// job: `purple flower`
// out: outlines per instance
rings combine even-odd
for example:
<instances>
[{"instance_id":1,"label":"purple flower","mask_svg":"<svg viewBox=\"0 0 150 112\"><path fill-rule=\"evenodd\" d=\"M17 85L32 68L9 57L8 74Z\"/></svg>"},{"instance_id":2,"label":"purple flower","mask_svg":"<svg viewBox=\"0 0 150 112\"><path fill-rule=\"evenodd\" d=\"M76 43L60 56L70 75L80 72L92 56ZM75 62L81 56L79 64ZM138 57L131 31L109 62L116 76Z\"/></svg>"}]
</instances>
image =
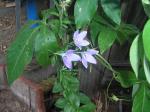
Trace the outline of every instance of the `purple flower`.
<instances>
[{"instance_id":1,"label":"purple flower","mask_svg":"<svg viewBox=\"0 0 150 112\"><path fill-rule=\"evenodd\" d=\"M88 46L90 44L86 39L85 41L86 34L87 36L87 31L83 31L79 33L79 30L78 30L74 32L73 39L76 46L81 50L82 47L84 46Z\"/></svg>"},{"instance_id":2,"label":"purple flower","mask_svg":"<svg viewBox=\"0 0 150 112\"><path fill-rule=\"evenodd\" d=\"M70 50L66 51L66 52L61 54L63 61L64 64L67 68L72 69L72 62L76 61L80 61L81 60L80 56L74 53L74 50Z\"/></svg>"},{"instance_id":3,"label":"purple flower","mask_svg":"<svg viewBox=\"0 0 150 112\"><path fill-rule=\"evenodd\" d=\"M98 63L97 62L94 56L92 55L96 55L100 52L98 51L93 49L89 49L86 51L81 53L82 57L81 61L82 61L83 66L86 68L88 68L88 62L94 64Z\"/></svg>"}]
</instances>

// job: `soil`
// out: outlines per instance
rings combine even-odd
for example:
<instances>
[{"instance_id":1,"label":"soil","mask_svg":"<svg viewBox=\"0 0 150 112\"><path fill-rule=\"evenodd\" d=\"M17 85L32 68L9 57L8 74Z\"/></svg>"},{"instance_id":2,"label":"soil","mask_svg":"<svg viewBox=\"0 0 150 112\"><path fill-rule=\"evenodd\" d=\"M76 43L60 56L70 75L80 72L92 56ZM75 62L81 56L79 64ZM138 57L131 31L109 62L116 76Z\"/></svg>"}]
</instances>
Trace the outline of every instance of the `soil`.
<instances>
[{"instance_id":1,"label":"soil","mask_svg":"<svg viewBox=\"0 0 150 112\"><path fill-rule=\"evenodd\" d=\"M4 91L0 91L0 112L31 112L33 111L29 110L27 106L21 102L15 97L11 91L7 90L2 90Z\"/></svg>"}]
</instances>

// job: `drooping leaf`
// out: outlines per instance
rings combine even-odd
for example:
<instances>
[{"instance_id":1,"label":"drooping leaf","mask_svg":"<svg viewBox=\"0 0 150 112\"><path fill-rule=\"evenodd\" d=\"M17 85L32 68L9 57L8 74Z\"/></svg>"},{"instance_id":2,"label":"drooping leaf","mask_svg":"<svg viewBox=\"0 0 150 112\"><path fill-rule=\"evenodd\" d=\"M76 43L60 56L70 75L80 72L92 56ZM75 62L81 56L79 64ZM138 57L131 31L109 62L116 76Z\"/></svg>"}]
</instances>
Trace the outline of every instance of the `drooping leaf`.
<instances>
[{"instance_id":1,"label":"drooping leaf","mask_svg":"<svg viewBox=\"0 0 150 112\"><path fill-rule=\"evenodd\" d=\"M117 37L117 35L115 31L111 30L112 29L105 27L107 28L103 28L99 35L98 39L98 43L101 53L103 53L111 47Z\"/></svg>"},{"instance_id":2,"label":"drooping leaf","mask_svg":"<svg viewBox=\"0 0 150 112\"><path fill-rule=\"evenodd\" d=\"M144 27L143 34L143 42L145 54L149 61L150 61L150 44L149 46L150 40L150 21L149 19Z\"/></svg>"},{"instance_id":3,"label":"drooping leaf","mask_svg":"<svg viewBox=\"0 0 150 112\"><path fill-rule=\"evenodd\" d=\"M142 0L142 2L145 12L150 19L150 0Z\"/></svg>"},{"instance_id":4,"label":"drooping leaf","mask_svg":"<svg viewBox=\"0 0 150 112\"><path fill-rule=\"evenodd\" d=\"M150 85L150 62L145 58L147 57L144 57L143 62L145 75L148 82Z\"/></svg>"},{"instance_id":5,"label":"drooping leaf","mask_svg":"<svg viewBox=\"0 0 150 112\"><path fill-rule=\"evenodd\" d=\"M136 93L136 94L134 98L133 103L132 112L149 112L150 108L149 103L150 105L150 89L146 83L142 83L144 84L141 84L137 92Z\"/></svg>"},{"instance_id":6,"label":"drooping leaf","mask_svg":"<svg viewBox=\"0 0 150 112\"><path fill-rule=\"evenodd\" d=\"M20 31L17 35L16 39L9 47L7 53L7 67L8 81L10 85L14 80L16 80L21 74L22 76L22 73L26 65L29 64L32 59L34 47L33 46L34 40L36 36L36 33L38 29L38 27L33 29L34 28L31 28L33 24L37 23L36 21L34 22L31 21L27 23Z\"/></svg>"},{"instance_id":7,"label":"drooping leaf","mask_svg":"<svg viewBox=\"0 0 150 112\"><path fill-rule=\"evenodd\" d=\"M130 87L134 85L132 84L135 84L137 80L135 74L134 73L130 71L124 71L126 70L122 71L124 70L120 71L117 72L119 72L115 78L116 78L116 80L120 82L121 86L125 88L129 88Z\"/></svg>"},{"instance_id":8,"label":"drooping leaf","mask_svg":"<svg viewBox=\"0 0 150 112\"><path fill-rule=\"evenodd\" d=\"M138 78L139 70L140 59L139 52L139 35L138 35L133 42L130 49L130 62L133 69L137 78Z\"/></svg>"},{"instance_id":9,"label":"drooping leaf","mask_svg":"<svg viewBox=\"0 0 150 112\"><path fill-rule=\"evenodd\" d=\"M43 66L47 66L47 65L51 64L51 56L52 58L54 54L53 53L57 52L59 49L59 47L55 36L53 32L49 30L47 26L43 25L40 26L40 31L38 32L37 37L35 41L35 51L36 59L39 64Z\"/></svg>"},{"instance_id":10,"label":"drooping leaf","mask_svg":"<svg viewBox=\"0 0 150 112\"><path fill-rule=\"evenodd\" d=\"M103 9L107 16L111 19L117 24L119 25L121 21L121 13L120 0L112 0L114 1L110 0L101 0L101 4Z\"/></svg>"},{"instance_id":11,"label":"drooping leaf","mask_svg":"<svg viewBox=\"0 0 150 112\"><path fill-rule=\"evenodd\" d=\"M78 29L83 27L89 24L89 23L93 17L96 12L98 5L98 0L85 0L87 1L83 0L77 0L75 4L74 14L75 18L75 22Z\"/></svg>"}]
</instances>

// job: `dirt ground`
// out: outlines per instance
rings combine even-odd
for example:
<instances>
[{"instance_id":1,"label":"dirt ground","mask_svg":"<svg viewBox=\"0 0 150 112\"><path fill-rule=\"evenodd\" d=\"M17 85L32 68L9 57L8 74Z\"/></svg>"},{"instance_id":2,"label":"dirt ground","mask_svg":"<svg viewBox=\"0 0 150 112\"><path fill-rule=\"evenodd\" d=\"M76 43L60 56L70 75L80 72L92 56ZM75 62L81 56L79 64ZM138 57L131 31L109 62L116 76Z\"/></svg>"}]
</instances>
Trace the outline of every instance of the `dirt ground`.
<instances>
[{"instance_id":1,"label":"dirt ground","mask_svg":"<svg viewBox=\"0 0 150 112\"><path fill-rule=\"evenodd\" d=\"M21 103L12 93L13 92L6 90L8 91L4 90L6 91L2 90L4 91L0 91L0 112L33 112L31 111L30 111L26 105Z\"/></svg>"}]
</instances>

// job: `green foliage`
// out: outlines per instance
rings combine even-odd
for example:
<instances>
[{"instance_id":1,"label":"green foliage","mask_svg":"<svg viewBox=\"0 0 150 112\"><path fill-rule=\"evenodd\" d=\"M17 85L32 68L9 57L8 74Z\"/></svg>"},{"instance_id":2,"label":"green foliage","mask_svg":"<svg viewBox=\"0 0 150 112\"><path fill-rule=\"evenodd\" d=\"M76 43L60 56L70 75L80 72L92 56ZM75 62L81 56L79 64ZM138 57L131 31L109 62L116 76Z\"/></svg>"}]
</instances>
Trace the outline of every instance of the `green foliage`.
<instances>
[{"instance_id":1,"label":"green foliage","mask_svg":"<svg viewBox=\"0 0 150 112\"><path fill-rule=\"evenodd\" d=\"M17 35L16 39L10 46L7 52L7 66L8 80L9 84L10 84L19 77L22 73L26 65L29 64L32 59L34 47L34 40L36 36L36 32L38 31L38 27L34 29L30 27L34 24L38 22L35 21L31 21L27 23L21 30Z\"/></svg>"},{"instance_id":2,"label":"green foliage","mask_svg":"<svg viewBox=\"0 0 150 112\"><path fill-rule=\"evenodd\" d=\"M121 13L120 0L112 0L114 1L106 0L101 0L101 5L106 15L111 19L117 24L120 25L121 21Z\"/></svg>"},{"instance_id":3,"label":"green foliage","mask_svg":"<svg viewBox=\"0 0 150 112\"><path fill-rule=\"evenodd\" d=\"M56 102L55 106L64 110L64 112L75 112L79 111L84 112L91 112L95 110L95 106L85 94L81 93L80 94L79 87L79 82L77 78L76 79L75 74L77 73L69 71L61 69L63 70L60 71L59 78L55 84L53 90L53 92L63 94L63 98L59 98Z\"/></svg>"},{"instance_id":4,"label":"green foliage","mask_svg":"<svg viewBox=\"0 0 150 112\"><path fill-rule=\"evenodd\" d=\"M150 19L150 1L148 0L142 0L143 5L145 12Z\"/></svg>"},{"instance_id":5,"label":"green foliage","mask_svg":"<svg viewBox=\"0 0 150 112\"><path fill-rule=\"evenodd\" d=\"M136 94L134 98L132 112L149 112L150 108L149 103L150 105L150 90L147 84L140 84L140 88L139 86L137 93L136 91Z\"/></svg>"},{"instance_id":6,"label":"green foliage","mask_svg":"<svg viewBox=\"0 0 150 112\"><path fill-rule=\"evenodd\" d=\"M139 51L139 46L140 48L139 41L139 37L140 39L139 35L138 35L133 42L130 49L130 62L133 69L135 73L136 77L138 77L139 71L140 58L139 54L140 55L138 51Z\"/></svg>"},{"instance_id":7,"label":"green foliage","mask_svg":"<svg viewBox=\"0 0 150 112\"><path fill-rule=\"evenodd\" d=\"M137 80L137 79L134 73L130 71L125 71L121 70L123 71L117 71L119 72L115 78L116 80L120 82L121 86L125 88L128 88L133 86L133 84L136 84Z\"/></svg>"},{"instance_id":8,"label":"green foliage","mask_svg":"<svg viewBox=\"0 0 150 112\"><path fill-rule=\"evenodd\" d=\"M101 53L104 53L107 49L108 51L108 47L109 49L113 44L115 40L117 37L117 35L115 31L111 30L112 29L105 27L107 28L103 28L99 35L98 40L98 42Z\"/></svg>"},{"instance_id":9,"label":"green foliage","mask_svg":"<svg viewBox=\"0 0 150 112\"><path fill-rule=\"evenodd\" d=\"M78 29L81 28L82 28L88 25L96 12L98 5L98 0L85 0L87 1L81 0L77 0L75 4L74 14L75 18L75 22Z\"/></svg>"},{"instance_id":10,"label":"green foliage","mask_svg":"<svg viewBox=\"0 0 150 112\"><path fill-rule=\"evenodd\" d=\"M88 104L90 101L89 96L88 98L85 94L81 93L79 95L81 104Z\"/></svg>"},{"instance_id":11,"label":"green foliage","mask_svg":"<svg viewBox=\"0 0 150 112\"><path fill-rule=\"evenodd\" d=\"M150 85L150 64L148 60L147 61L146 57L144 57L144 61L143 62L145 74L147 80Z\"/></svg>"},{"instance_id":12,"label":"green foliage","mask_svg":"<svg viewBox=\"0 0 150 112\"><path fill-rule=\"evenodd\" d=\"M20 76L23 72L26 65L29 64L33 57L35 57L38 63L43 66L52 65L57 65L57 80L54 85L53 89L53 93L56 93L60 95L55 104L59 108L65 112L93 112L96 107L86 95L80 92L80 83L77 77L77 72L69 70L63 67L59 58L61 57L60 54L64 52L64 50L72 49L74 47L74 43L72 43L73 37L72 33L75 29L80 30L89 30L90 34L89 36L95 48L99 47L102 54L111 47L116 41L122 44L127 41L131 42L133 40L130 50L130 60L134 73L130 70L126 71L118 71L114 70L111 66L101 55L97 55L97 59L108 69L112 72L116 80L120 83L122 87L127 88L133 86L133 103L132 112L148 112L150 107L149 108L150 100L150 90L149 89L150 79L150 20L148 20L144 27L142 34L138 28L130 24L123 23L121 20L121 15L120 0L116 0L112 1L108 0L100 0L100 5L98 0L76 0L72 6L74 6L74 18L71 18L73 15L67 10L73 1L69 0L65 0L61 1L57 0L53 0L55 6L53 8L46 10L42 12L42 20L36 21L31 21L26 24L20 31L17 35L16 40L12 43L8 49L7 56L7 66L8 80L10 84ZM150 0L142 0L144 8L146 14L150 17ZM114 100L119 101L118 97L114 96L113 97ZM36 28L32 28L34 24L38 24Z\"/></svg>"},{"instance_id":13,"label":"green foliage","mask_svg":"<svg viewBox=\"0 0 150 112\"><path fill-rule=\"evenodd\" d=\"M53 63L50 61L52 60L51 58L53 57L54 53L60 50L59 46L58 45L57 40L54 33L45 25L44 24L40 26L39 31L37 34L37 36L35 40L35 53L37 62L41 65L46 66Z\"/></svg>"},{"instance_id":14,"label":"green foliage","mask_svg":"<svg viewBox=\"0 0 150 112\"><path fill-rule=\"evenodd\" d=\"M53 93L58 93L63 91L63 89L61 83L60 83L56 81L53 88Z\"/></svg>"},{"instance_id":15,"label":"green foliage","mask_svg":"<svg viewBox=\"0 0 150 112\"><path fill-rule=\"evenodd\" d=\"M145 54L149 61L150 61L150 44L149 46L150 40L150 30L149 32L150 28L150 21L149 19L144 27L143 34L143 42Z\"/></svg>"},{"instance_id":16,"label":"green foliage","mask_svg":"<svg viewBox=\"0 0 150 112\"><path fill-rule=\"evenodd\" d=\"M116 29L117 33L117 40L118 40L120 44L122 44L126 41L128 40L132 40L133 39L130 37L134 37L139 33L139 29L133 25L129 24L121 23L119 26L118 25Z\"/></svg>"},{"instance_id":17,"label":"green foliage","mask_svg":"<svg viewBox=\"0 0 150 112\"><path fill-rule=\"evenodd\" d=\"M103 28L104 26L99 23L95 21L92 21L90 25L90 31L92 43L95 45L97 40L98 35Z\"/></svg>"},{"instance_id":18,"label":"green foliage","mask_svg":"<svg viewBox=\"0 0 150 112\"><path fill-rule=\"evenodd\" d=\"M55 106L62 109L63 109L67 103L66 99L64 98L60 98L56 101Z\"/></svg>"},{"instance_id":19,"label":"green foliage","mask_svg":"<svg viewBox=\"0 0 150 112\"><path fill-rule=\"evenodd\" d=\"M93 103L89 103L87 104L82 106L79 110L79 112L93 112L93 109L94 111L96 107L95 106Z\"/></svg>"}]
</instances>

